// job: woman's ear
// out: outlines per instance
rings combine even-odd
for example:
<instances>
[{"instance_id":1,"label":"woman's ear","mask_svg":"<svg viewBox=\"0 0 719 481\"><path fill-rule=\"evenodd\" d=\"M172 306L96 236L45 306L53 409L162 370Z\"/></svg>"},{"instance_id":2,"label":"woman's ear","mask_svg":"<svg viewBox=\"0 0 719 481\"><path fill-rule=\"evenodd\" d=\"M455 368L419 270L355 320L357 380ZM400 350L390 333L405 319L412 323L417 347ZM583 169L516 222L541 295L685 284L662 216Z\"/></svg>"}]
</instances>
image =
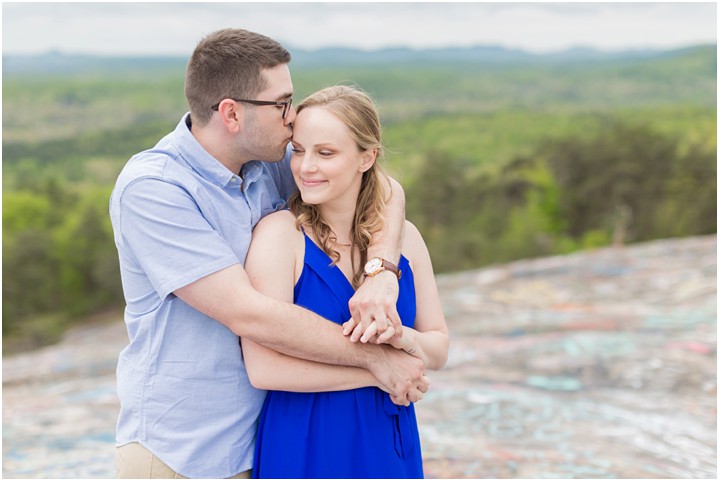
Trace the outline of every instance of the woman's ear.
<instances>
[{"instance_id":1,"label":"woman's ear","mask_svg":"<svg viewBox=\"0 0 719 481\"><path fill-rule=\"evenodd\" d=\"M362 153L362 163L360 164L359 171L363 173L370 169L374 164L376 160L377 156L377 147L372 149L368 149Z\"/></svg>"}]
</instances>

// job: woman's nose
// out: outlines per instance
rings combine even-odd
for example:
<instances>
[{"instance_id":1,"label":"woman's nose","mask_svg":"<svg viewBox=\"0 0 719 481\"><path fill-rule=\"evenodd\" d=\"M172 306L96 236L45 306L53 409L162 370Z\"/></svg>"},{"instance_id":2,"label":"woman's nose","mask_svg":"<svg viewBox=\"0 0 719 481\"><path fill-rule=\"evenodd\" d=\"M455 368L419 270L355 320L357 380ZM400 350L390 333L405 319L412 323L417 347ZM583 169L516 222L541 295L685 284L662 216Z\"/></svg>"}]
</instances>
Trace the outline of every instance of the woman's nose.
<instances>
[{"instance_id":1,"label":"woman's nose","mask_svg":"<svg viewBox=\"0 0 719 481\"><path fill-rule=\"evenodd\" d=\"M301 160L300 168L301 172L314 172L317 168L317 164L313 155L309 152L305 152Z\"/></svg>"}]
</instances>

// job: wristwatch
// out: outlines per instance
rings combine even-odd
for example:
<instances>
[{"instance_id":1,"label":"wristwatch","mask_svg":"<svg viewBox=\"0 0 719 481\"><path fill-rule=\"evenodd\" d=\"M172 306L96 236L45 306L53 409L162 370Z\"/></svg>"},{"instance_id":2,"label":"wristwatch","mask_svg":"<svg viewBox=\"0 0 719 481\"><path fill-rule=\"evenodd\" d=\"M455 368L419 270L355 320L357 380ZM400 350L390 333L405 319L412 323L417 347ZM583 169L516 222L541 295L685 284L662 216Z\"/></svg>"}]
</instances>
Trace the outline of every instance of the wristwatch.
<instances>
[{"instance_id":1,"label":"wristwatch","mask_svg":"<svg viewBox=\"0 0 719 481\"><path fill-rule=\"evenodd\" d=\"M401 279L402 272L396 265L384 259L379 257L375 257L367 261L364 267L364 275L367 277L372 277L376 275L385 270L391 271L396 275L398 280Z\"/></svg>"}]
</instances>

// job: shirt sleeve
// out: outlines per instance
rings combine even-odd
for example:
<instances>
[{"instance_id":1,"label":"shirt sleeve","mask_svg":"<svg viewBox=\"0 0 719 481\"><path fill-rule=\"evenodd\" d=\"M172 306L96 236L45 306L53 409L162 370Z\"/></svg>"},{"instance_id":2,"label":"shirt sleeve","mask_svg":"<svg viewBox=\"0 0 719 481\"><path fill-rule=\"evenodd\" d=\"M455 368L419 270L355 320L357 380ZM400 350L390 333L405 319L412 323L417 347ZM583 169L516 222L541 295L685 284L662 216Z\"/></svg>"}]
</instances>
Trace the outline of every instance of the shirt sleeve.
<instances>
[{"instance_id":1,"label":"shirt sleeve","mask_svg":"<svg viewBox=\"0 0 719 481\"><path fill-rule=\"evenodd\" d=\"M174 291L210 274L240 262L229 245L212 226L204 216L190 193L180 186L155 178L142 178L126 187L120 200L120 225L122 240L125 248L129 249L162 300Z\"/></svg>"}]
</instances>

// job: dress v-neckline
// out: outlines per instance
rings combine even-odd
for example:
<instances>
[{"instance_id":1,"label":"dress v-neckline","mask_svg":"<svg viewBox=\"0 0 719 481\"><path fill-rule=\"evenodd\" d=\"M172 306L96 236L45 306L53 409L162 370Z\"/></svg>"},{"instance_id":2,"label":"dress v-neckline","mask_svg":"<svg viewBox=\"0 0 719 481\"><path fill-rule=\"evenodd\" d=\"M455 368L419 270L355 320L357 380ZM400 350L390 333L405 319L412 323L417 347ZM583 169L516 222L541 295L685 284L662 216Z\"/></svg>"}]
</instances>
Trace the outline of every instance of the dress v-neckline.
<instances>
[{"instance_id":1,"label":"dress v-neckline","mask_svg":"<svg viewBox=\"0 0 719 481\"><path fill-rule=\"evenodd\" d=\"M327 265L328 269L327 272L331 272L334 276L342 279L346 288L347 288L354 294L356 291L352 285L351 281L347 278L343 271L336 265L331 265L333 261L321 248L321 247L316 244L312 238L310 238L303 230L303 234L307 240L306 245L308 244L322 257L327 260L328 264Z\"/></svg>"}]
</instances>

